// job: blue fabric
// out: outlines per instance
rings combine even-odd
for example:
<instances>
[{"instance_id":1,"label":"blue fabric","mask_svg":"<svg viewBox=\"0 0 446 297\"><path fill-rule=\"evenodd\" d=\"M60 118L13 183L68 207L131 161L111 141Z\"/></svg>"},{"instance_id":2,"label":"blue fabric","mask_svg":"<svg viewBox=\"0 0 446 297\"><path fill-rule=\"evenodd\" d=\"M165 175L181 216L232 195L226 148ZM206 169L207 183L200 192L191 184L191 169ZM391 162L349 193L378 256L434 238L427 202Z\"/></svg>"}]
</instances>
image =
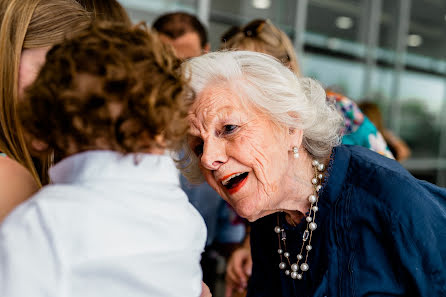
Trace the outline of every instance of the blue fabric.
<instances>
[{"instance_id":1,"label":"blue fabric","mask_svg":"<svg viewBox=\"0 0 446 297\"><path fill-rule=\"evenodd\" d=\"M277 214L265 217L251 224L251 243L253 263L253 270L248 289L248 297L307 296L427 296L446 296L446 190L415 178L395 161L358 146L341 146L334 149L332 163L328 171L326 180L319 199L319 210L316 220L319 228L313 233L312 244L313 248L309 255L309 271L305 272L303 280L293 280L279 269L278 240L274 228L277 224ZM305 229L306 221L295 227L285 224L287 236L287 248L294 262L302 243L302 234Z\"/></svg>"}]
</instances>

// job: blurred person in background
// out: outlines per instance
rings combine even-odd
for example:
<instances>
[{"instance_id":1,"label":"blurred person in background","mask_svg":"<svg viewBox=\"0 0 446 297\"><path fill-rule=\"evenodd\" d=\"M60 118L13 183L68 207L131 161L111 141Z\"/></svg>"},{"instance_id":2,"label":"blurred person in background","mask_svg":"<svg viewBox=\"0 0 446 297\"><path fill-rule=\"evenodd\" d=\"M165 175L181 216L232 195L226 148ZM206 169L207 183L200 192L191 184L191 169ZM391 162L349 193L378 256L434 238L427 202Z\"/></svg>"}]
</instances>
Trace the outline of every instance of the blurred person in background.
<instances>
[{"instance_id":1,"label":"blurred person in background","mask_svg":"<svg viewBox=\"0 0 446 297\"><path fill-rule=\"evenodd\" d=\"M289 69L270 55L248 51L227 51L208 54L188 60L184 64L194 96L189 113L190 131L180 168L192 183L203 178L233 207L238 214L251 222L251 252L253 265L247 293L249 297L336 296L424 296L444 296L446 288L446 190L415 178L396 161L357 145L340 145L343 120L333 103L326 100L325 90L313 79L296 77Z\"/></svg>"},{"instance_id":2,"label":"blurred person in background","mask_svg":"<svg viewBox=\"0 0 446 297\"><path fill-rule=\"evenodd\" d=\"M272 24L269 20L261 19L256 19L243 26L230 28L227 32L222 35L220 49L237 50L245 50L263 53L273 56L286 66L297 76L301 76L298 59L291 41L284 32ZM372 122L362 113L354 101L341 94L326 90L327 100L335 103L336 109L343 115L344 121L342 144L359 145L370 149L390 158L393 158L392 154L388 148L384 139ZM240 248L235 251L228 262L226 280L227 283L226 296L230 296L234 290L241 291L246 287L252 267L249 244L249 235L247 237Z\"/></svg>"},{"instance_id":3,"label":"blurred person in background","mask_svg":"<svg viewBox=\"0 0 446 297\"><path fill-rule=\"evenodd\" d=\"M161 40L166 43L172 45L175 50L177 57L184 60L190 58L202 55L203 53L207 53L210 49L210 45L208 41L207 32L203 24L194 16L185 12L174 12L172 13L165 14L159 17L153 22L152 26L160 35Z\"/></svg>"},{"instance_id":4,"label":"blurred person in background","mask_svg":"<svg viewBox=\"0 0 446 297\"><path fill-rule=\"evenodd\" d=\"M200 256L205 244L205 223L180 187L174 161L163 151L178 149L188 130L188 106L184 99L188 93L187 81L180 69L181 63L169 48L144 26L134 27L107 22L102 24L93 24L74 37L54 46L48 53L37 78L26 90L17 109L22 126L26 134L46 145L46 150L57 151L61 158L49 171L52 182L14 210L5 220L0 229L0 297L33 296L120 296L158 296L168 297L199 296L202 291Z\"/></svg>"},{"instance_id":5,"label":"blurred person in background","mask_svg":"<svg viewBox=\"0 0 446 297\"><path fill-rule=\"evenodd\" d=\"M182 187L186 193L190 201L197 209L204 218L207 228L207 234L206 249L202 256L203 280L209 287L211 292L215 293L215 287L217 279L217 273L218 261L219 255L227 258L243 239L245 235L245 224L241 219L225 201L206 183L199 185L191 185L182 174L180 178ZM156 19L152 26L159 34L161 40L173 47L178 57L183 60L199 56L209 51L210 47L205 26L193 15L183 12L173 12L161 16Z\"/></svg>"},{"instance_id":6,"label":"blurred person in background","mask_svg":"<svg viewBox=\"0 0 446 297\"><path fill-rule=\"evenodd\" d=\"M378 105L376 103L364 101L366 102L360 102L359 107L364 114L370 119L381 133L387 143L390 150L391 150L397 161L401 162L405 160L410 157L411 151L407 144L400 138L389 130L385 128L384 123L381 112Z\"/></svg>"},{"instance_id":7,"label":"blurred person in background","mask_svg":"<svg viewBox=\"0 0 446 297\"><path fill-rule=\"evenodd\" d=\"M44 62L46 53L52 45L61 42L68 37L73 36L85 29L91 21L90 14L74 0L0 0L0 65L1 69L0 74L0 122L1 126L0 135L0 186L0 221L16 206L28 198L42 186L49 182L48 169L52 159L52 153L33 157L31 149L17 117L16 107L24 90L35 78L41 66ZM36 140L34 146L43 145Z\"/></svg>"}]
</instances>

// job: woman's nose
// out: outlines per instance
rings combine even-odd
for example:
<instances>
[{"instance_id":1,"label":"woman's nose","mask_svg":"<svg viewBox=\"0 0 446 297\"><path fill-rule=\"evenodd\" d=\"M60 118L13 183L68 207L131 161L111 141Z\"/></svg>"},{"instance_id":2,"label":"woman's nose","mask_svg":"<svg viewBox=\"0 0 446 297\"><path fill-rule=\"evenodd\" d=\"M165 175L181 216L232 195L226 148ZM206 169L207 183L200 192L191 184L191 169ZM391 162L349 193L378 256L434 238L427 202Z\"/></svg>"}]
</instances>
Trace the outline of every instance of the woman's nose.
<instances>
[{"instance_id":1,"label":"woman's nose","mask_svg":"<svg viewBox=\"0 0 446 297\"><path fill-rule=\"evenodd\" d=\"M220 166L226 162L228 158L225 151L225 146L222 141L214 140L208 140L204 142L203 153L201 157L201 162L204 167L209 170L217 170Z\"/></svg>"}]
</instances>

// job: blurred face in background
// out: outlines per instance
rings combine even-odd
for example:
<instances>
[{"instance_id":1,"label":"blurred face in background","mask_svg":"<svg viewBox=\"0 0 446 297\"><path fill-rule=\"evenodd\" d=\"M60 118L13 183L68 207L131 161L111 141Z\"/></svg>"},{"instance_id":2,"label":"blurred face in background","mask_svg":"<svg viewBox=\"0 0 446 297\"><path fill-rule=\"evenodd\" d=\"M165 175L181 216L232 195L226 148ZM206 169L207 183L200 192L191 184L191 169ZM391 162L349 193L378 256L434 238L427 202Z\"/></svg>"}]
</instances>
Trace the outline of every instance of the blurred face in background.
<instances>
[{"instance_id":1,"label":"blurred face in background","mask_svg":"<svg viewBox=\"0 0 446 297\"><path fill-rule=\"evenodd\" d=\"M188 32L175 39L173 39L168 36L164 34L160 34L160 38L164 43L172 45L175 51L178 58L182 60L199 56L209 51L210 47L208 43L203 49L201 46L201 42L198 33L194 32Z\"/></svg>"}]
</instances>

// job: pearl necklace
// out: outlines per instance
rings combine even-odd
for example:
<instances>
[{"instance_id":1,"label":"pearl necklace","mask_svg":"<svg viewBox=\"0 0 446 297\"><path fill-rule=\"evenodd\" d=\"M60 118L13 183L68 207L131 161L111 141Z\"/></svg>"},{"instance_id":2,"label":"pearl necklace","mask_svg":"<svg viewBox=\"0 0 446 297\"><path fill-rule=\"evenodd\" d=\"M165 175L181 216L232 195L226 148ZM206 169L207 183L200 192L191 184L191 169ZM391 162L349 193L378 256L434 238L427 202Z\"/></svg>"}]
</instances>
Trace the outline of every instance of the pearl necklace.
<instances>
[{"instance_id":1,"label":"pearl necklace","mask_svg":"<svg viewBox=\"0 0 446 297\"><path fill-rule=\"evenodd\" d=\"M274 229L275 234L277 232L279 245L278 253L280 257L279 269L284 270L285 275L289 276L293 279L301 280L304 272L309 270L309 266L307 262L309 253L312 249L311 242L313 231L317 229L317 225L315 221L316 213L318 210L318 193L322 187L321 183L323 178L323 172L325 168L324 164L319 163L317 160L313 160L312 165L316 176L311 181L313 187L313 193L307 198L311 205L309 210L309 214L306 218L307 225L302 237L302 245L299 253L297 256L297 260L294 264L290 259L290 253L286 251L286 234L284 228L280 227L279 213L277 216L277 225ZM303 253L305 248L305 256ZM285 256L286 262L283 259ZM282 241L283 243L283 249L282 246Z\"/></svg>"}]
</instances>

